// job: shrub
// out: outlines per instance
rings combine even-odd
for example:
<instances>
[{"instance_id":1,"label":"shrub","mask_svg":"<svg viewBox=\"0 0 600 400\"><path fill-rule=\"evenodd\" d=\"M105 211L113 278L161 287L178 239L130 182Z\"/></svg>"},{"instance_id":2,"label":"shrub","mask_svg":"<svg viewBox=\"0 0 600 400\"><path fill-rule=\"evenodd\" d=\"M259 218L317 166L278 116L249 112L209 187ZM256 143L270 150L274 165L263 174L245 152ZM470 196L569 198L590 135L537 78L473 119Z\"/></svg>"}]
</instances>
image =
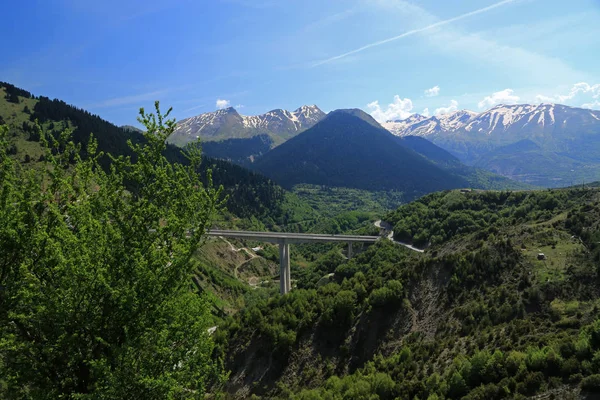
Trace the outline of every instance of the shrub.
<instances>
[{"instance_id":1,"label":"shrub","mask_svg":"<svg viewBox=\"0 0 600 400\"><path fill-rule=\"evenodd\" d=\"M600 393L600 374L594 374L596 375L592 375L585 378L581 381L581 388L586 391L596 393Z\"/></svg>"},{"instance_id":2,"label":"shrub","mask_svg":"<svg viewBox=\"0 0 600 400\"><path fill-rule=\"evenodd\" d=\"M396 280L392 280L387 282L385 286L381 288L373 290L369 298L369 304L375 307L384 307L388 305L400 305L403 298L403 288L402 283Z\"/></svg>"}]
</instances>

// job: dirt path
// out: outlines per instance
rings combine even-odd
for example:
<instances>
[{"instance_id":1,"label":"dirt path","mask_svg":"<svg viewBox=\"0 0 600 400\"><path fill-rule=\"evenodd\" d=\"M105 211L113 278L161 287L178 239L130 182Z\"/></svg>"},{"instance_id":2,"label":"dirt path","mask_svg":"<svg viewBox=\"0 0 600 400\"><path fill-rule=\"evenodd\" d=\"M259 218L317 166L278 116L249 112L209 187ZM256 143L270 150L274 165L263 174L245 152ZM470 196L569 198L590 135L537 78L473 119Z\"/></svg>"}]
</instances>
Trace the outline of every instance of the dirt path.
<instances>
[{"instance_id":1,"label":"dirt path","mask_svg":"<svg viewBox=\"0 0 600 400\"><path fill-rule=\"evenodd\" d=\"M375 226L383 230L387 233L386 237L396 243L416 252L422 253L425 251L415 247L410 244L394 240L393 235L394 235L393 228L390 223L380 220L378 220L374 222Z\"/></svg>"},{"instance_id":2,"label":"dirt path","mask_svg":"<svg viewBox=\"0 0 600 400\"><path fill-rule=\"evenodd\" d=\"M234 271L234 275L236 279L240 279L238 277L238 268L253 259L258 257L260 257L246 247L238 248L237 248L231 243L228 240L221 236L218 237L221 239L229 245L231 250L234 252L238 252L243 251L250 256L250 259L246 260L245 260L238 265L235 266Z\"/></svg>"}]
</instances>

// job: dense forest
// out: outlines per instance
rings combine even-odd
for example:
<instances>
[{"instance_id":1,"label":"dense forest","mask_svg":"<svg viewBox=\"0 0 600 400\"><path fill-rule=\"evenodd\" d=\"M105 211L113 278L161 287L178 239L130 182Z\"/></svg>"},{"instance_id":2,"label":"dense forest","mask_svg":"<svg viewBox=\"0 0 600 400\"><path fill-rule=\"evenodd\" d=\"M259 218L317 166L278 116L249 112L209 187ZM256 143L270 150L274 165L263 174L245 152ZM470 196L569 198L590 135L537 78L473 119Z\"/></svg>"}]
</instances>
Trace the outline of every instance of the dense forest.
<instances>
[{"instance_id":1,"label":"dense forest","mask_svg":"<svg viewBox=\"0 0 600 400\"><path fill-rule=\"evenodd\" d=\"M68 131L57 137L45 132L40 133L40 149L44 157L35 169L10 154L12 136L7 126L0 126L0 292L0 397L4 399L44 399L203 398L208 386L224 379L221 363L213 355L213 343L207 332L211 319L207 298L190 289L194 268L193 257L213 216L223 204L223 189L203 184L197 169L202 160L199 152L188 152L188 164L173 163L164 157L166 139L173 131L176 122L161 114L157 101L155 114L140 113L140 120L147 128L143 143L129 146L135 157L115 156L106 172L101 166L98 142L90 139L83 159L80 144L70 139Z\"/></svg>"},{"instance_id":2,"label":"dense forest","mask_svg":"<svg viewBox=\"0 0 600 400\"><path fill-rule=\"evenodd\" d=\"M425 253L419 254L386 240L374 245L348 261L335 248L295 275L296 288L286 297L249 297L246 309L225 321L216 338L231 374L227 389L236 395L303 399L340 398L373 399L483 399L522 398L543 392L558 398L578 398L578 393L600 392L600 301L600 193L590 188L533 192L449 192L433 194L399 209L387 217L398 227L406 226L406 234L413 234L412 228L420 225L413 235L427 237L430 229L439 223L446 233L435 239Z\"/></svg>"},{"instance_id":3,"label":"dense forest","mask_svg":"<svg viewBox=\"0 0 600 400\"><path fill-rule=\"evenodd\" d=\"M541 219L548 218L554 214L557 209L563 209L581 201L580 196L585 196L586 192L558 190L550 190L538 192L519 192L499 191L482 192L473 197L457 192L430 194L401 208L389 214L385 219L394 226L394 234L397 239L403 241L409 241L421 247L444 242L458 235L481 231L489 235L496 233L502 227L524 222L528 219ZM588 245L593 246L593 242Z\"/></svg>"},{"instance_id":4,"label":"dense forest","mask_svg":"<svg viewBox=\"0 0 600 400\"><path fill-rule=\"evenodd\" d=\"M207 141L201 145L205 155L215 158L228 160L239 165L248 165L256 158L270 150L273 144L272 138L267 135L258 135L245 139L228 139L220 141Z\"/></svg>"}]
</instances>

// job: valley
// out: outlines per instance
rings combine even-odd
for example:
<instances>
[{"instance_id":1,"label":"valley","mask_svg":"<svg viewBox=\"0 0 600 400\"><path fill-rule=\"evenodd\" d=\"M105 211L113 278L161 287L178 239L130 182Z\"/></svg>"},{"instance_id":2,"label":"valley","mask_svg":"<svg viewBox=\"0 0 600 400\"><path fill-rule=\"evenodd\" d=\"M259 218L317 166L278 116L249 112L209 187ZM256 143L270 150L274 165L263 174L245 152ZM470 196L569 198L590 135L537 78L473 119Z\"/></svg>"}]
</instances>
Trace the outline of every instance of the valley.
<instances>
[{"instance_id":1,"label":"valley","mask_svg":"<svg viewBox=\"0 0 600 400\"><path fill-rule=\"evenodd\" d=\"M210 356L217 374L207 379L207 393L228 398L367 398L374 395L381 399L406 398L529 398L554 395L563 398L584 398L600 388L598 311L600 294L600 194L597 183L558 189L538 189L462 163L459 157L420 136L394 136L361 110L339 110L273 148L263 136L207 142L222 143L220 160L204 157L196 172L213 175L201 182L208 188L222 186L221 192L206 192L222 198L206 229L217 229L388 237L372 243L353 244L353 257L348 257L345 243L290 244L291 292L280 296L280 253L277 245L246 239L207 237L194 245L179 290L202 301L207 310L200 319L202 332L210 331ZM73 156L77 161L66 160L65 173L75 173L88 155L86 130L94 131L100 148L114 155L130 155L127 139L137 144L156 143L143 131L120 128L72 106L18 90L18 103L0 102L0 116L6 124L4 163L17 171L44 171L46 157L50 157L41 138L43 134L56 135L64 128L72 128ZM188 165L177 147L164 145L164 165ZM254 140L260 151L255 160L246 160L243 143L234 140ZM93 180L101 181L114 162L100 156ZM168 214L155 223L169 237ZM11 382L0 380L0 393L8 393ZM84 237L93 231L85 230L61 234ZM2 215L7 221L20 214L8 211ZM18 89L4 84L1 95ZM13 237L6 229L0 238Z\"/></svg>"},{"instance_id":2,"label":"valley","mask_svg":"<svg viewBox=\"0 0 600 400\"><path fill-rule=\"evenodd\" d=\"M2 5L0 76L0 400L600 400L600 1L485 0L448 2L431 0L220 0L216 1L140 0L76 1L4 1Z\"/></svg>"}]
</instances>

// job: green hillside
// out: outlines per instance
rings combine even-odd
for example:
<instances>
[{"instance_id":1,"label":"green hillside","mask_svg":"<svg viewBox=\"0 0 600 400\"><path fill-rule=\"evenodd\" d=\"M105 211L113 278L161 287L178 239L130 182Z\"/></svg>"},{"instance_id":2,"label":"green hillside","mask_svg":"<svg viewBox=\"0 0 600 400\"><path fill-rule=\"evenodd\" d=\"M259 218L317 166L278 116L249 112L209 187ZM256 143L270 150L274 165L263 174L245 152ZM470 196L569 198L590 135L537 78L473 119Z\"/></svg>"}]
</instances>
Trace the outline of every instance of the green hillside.
<instances>
[{"instance_id":1,"label":"green hillside","mask_svg":"<svg viewBox=\"0 0 600 400\"><path fill-rule=\"evenodd\" d=\"M249 164L256 158L270 150L274 143L271 137L267 135L259 135L244 139L227 139L220 141L209 141L202 144L202 151L208 156L219 159L224 159L243 166Z\"/></svg>"},{"instance_id":2,"label":"green hillside","mask_svg":"<svg viewBox=\"0 0 600 400\"><path fill-rule=\"evenodd\" d=\"M379 242L348 262L332 251L314 262L300 274L292 275L297 287L288 296L260 299L226 321L216 337L231 373L226 389L233 395L245 397L311 399L331 398L374 399L478 399L523 398L542 393L549 398L580 398L578 394L600 391L600 299L600 191L584 189L532 192L446 192L431 194L388 215L388 220L414 238L428 237L431 231L446 233L435 238L425 253L418 253L388 241ZM334 274L324 281L319 277Z\"/></svg>"},{"instance_id":3,"label":"green hillside","mask_svg":"<svg viewBox=\"0 0 600 400\"><path fill-rule=\"evenodd\" d=\"M93 131L99 148L117 155L129 155L126 139L142 144L146 140L138 131L120 129L102 119L57 100L38 97L7 84L1 84L0 115L10 132L2 144L4 187L9 196L3 199L0 272L15 271L24 276L0 287L0 317L23 325L7 323L0 327L6 334L0 342L0 372L7 364L23 373L0 378L0 394L10 393L9 387L35 388L39 399L45 387L54 387L52 394L98 390L85 385L96 380L80 353L67 351L75 342L103 374L104 390L117 390L131 383L109 374L108 359L130 374L134 359L119 361L107 349L107 343L117 349L138 325L130 318L155 311L142 306L163 295L160 284L174 284L187 323L170 325L171 314L162 308L139 323L154 336L143 337L140 356L148 366L158 358L165 378L161 387L189 382L179 393L189 393L191 375L170 371L190 354L187 345L173 352L170 345L202 338L206 347L189 371L202 374L211 396L228 398L359 399L446 399L593 398L600 390L600 193L594 184L562 190L526 191L447 190L430 194L406 205L408 190L380 191L302 184L288 192L266 178L226 162L203 158L201 170L212 166L214 182L226 187L229 211L221 211L214 222L222 227L328 233L378 234L374 221L382 219L393 227L395 240L424 249L421 253L384 238L371 246L354 246L355 258L347 259L343 244L291 245L292 292L280 297L277 245L213 238L196 243L180 260L183 272L177 283L161 281L171 265L172 250L165 243L182 246L191 239L179 228L177 241L172 243L172 211L182 206L192 219L195 205L169 197L169 191L153 180L146 196L162 195L146 213L130 219L126 212L133 186L117 197L113 191L89 188L106 177L99 166L91 176L74 154L63 159L65 177L77 171L88 184L76 187L78 180L59 179L62 189L75 190L63 198L71 209L51 208L59 219L40 217L52 230L27 223L42 203L54 206L44 189L44 180L34 181L44 159L35 120L51 135L70 127L76 142L84 145ZM409 159L431 168L439 178L462 176L461 186L473 182L502 185L504 181L457 163L451 155L420 139L402 139ZM178 148L168 146L156 177L162 179L184 162ZM154 350L160 336L154 324L182 331L169 344ZM151 371L126 377L147 390L158 390ZM17 336L35 355L33 369L26 353L11 344ZM369 132L376 127L352 115L338 115L341 120L361 123ZM191 193L203 185L178 185L179 194ZM60 388L54 386L53 371L61 371ZM119 311L119 321L105 318L113 309ZM130 300L140 287L144 301ZM44 257L43 269L35 269L37 257ZM46 200L28 203L30 193ZM189 220L173 218L179 226L188 226ZM143 219L150 218L154 228L148 230ZM83 287L101 295L90 297ZM105 169L109 164L108 157L100 160ZM153 264L147 268L144 263L147 255ZM204 333L212 326L212 340ZM111 270L105 268L116 263L121 267ZM121 205L113 213L112 201ZM13 257L26 261L14 265ZM75 201L78 192L87 194Z\"/></svg>"},{"instance_id":4,"label":"green hillside","mask_svg":"<svg viewBox=\"0 0 600 400\"><path fill-rule=\"evenodd\" d=\"M98 142L98 149L114 156L133 154L126 142L141 143L145 140L140 131L127 128L120 128L95 115L56 99L52 100L43 96L36 97L24 90L17 88L10 84L0 82L0 118L9 126L14 156L30 167L35 168L42 154L39 142L39 134L36 130L34 121L38 120L43 129L56 135L67 127L73 129L72 136L75 143L81 144L84 158L85 149L92 133ZM228 196L227 209L233 216L228 217L229 222L234 221L236 217L259 220L261 224L272 228L278 225L307 219L311 211L299 204L294 195L288 193L267 178L226 161L204 157L201 170L211 169L213 182L216 186L223 185ZM168 144L165 155L171 162L188 163L180 149ZM100 161L104 167L108 167L110 159L106 156Z\"/></svg>"}]
</instances>

